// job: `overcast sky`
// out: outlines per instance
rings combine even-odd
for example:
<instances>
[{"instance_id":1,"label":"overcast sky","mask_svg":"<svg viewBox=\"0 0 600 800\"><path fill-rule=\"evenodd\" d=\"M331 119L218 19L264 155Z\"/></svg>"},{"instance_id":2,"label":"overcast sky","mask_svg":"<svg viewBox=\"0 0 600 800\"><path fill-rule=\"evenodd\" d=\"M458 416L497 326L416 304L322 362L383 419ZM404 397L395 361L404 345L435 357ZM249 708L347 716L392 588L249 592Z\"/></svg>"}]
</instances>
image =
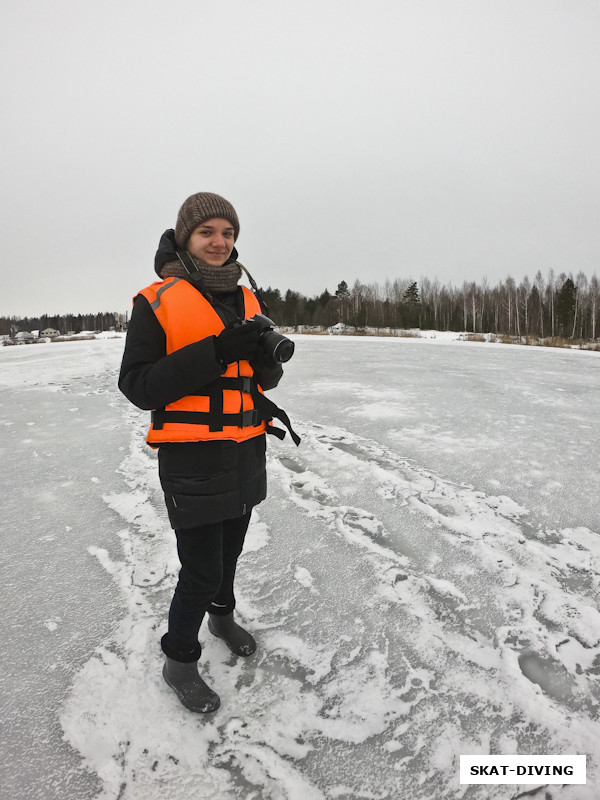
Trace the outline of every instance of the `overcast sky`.
<instances>
[{"instance_id":1,"label":"overcast sky","mask_svg":"<svg viewBox=\"0 0 600 800\"><path fill-rule=\"evenodd\" d=\"M235 205L240 219L239 255L259 284L311 294L335 290L340 280L368 282L423 276L457 285L486 277L491 286L509 274L518 279L550 270L600 275L600 10L599 0L276 0L168 0L3 0L0 37L1 207L4 226L0 315L127 310L133 294L154 280L153 257L161 232L174 225L181 202L196 190L221 193Z\"/></svg>"}]
</instances>

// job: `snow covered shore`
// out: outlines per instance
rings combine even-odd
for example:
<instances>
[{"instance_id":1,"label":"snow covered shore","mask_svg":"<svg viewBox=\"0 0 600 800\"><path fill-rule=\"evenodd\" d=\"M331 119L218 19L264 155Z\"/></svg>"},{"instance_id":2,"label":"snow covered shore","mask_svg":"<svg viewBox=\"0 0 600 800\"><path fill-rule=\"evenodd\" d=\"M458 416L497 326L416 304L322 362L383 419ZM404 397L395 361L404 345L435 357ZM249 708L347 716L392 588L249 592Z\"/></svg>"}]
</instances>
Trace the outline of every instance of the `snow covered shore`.
<instances>
[{"instance_id":1,"label":"snow covered shore","mask_svg":"<svg viewBox=\"0 0 600 800\"><path fill-rule=\"evenodd\" d=\"M1 428L8 510L3 516L2 598L6 613L3 682L7 702L2 724L3 797L123 800L182 798L433 800L507 800L526 795L541 800L591 800L599 795L600 616L597 603L600 568L597 444L600 439L600 362L594 353L435 340L297 335L295 356L273 398L288 411L304 442L269 441L270 498L256 510L239 574L239 613L260 643L256 656L239 663L203 628L203 672L222 697L222 708L208 720L187 713L161 679L159 641L178 564L156 474L155 454L143 444L148 415L131 407L115 388L122 341L109 339L0 350ZM588 786L459 786L458 758L461 753L588 753Z\"/></svg>"}]
</instances>

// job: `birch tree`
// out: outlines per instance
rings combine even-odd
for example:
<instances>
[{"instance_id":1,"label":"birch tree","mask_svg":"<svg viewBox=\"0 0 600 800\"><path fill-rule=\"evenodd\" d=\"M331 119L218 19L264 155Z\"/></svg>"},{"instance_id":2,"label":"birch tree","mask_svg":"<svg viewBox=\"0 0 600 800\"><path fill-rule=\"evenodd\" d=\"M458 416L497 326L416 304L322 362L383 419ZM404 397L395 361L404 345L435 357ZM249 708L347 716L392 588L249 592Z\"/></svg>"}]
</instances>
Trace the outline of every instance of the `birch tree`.
<instances>
[{"instance_id":1,"label":"birch tree","mask_svg":"<svg viewBox=\"0 0 600 800\"><path fill-rule=\"evenodd\" d=\"M589 293L590 297L591 327L591 337L594 341L596 338L596 323L600 301L600 285L596 274L594 274L590 281Z\"/></svg>"},{"instance_id":2,"label":"birch tree","mask_svg":"<svg viewBox=\"0 0 600 800\"><path fill-rule=\"evenodd\" d=\"M539 309L540 331L540 337L544 339L544 310L543 306L544 284L544 280L540 269L538 271L535 277L535 285L537 289L539 297Z\"/></svg>"}]
</instances>

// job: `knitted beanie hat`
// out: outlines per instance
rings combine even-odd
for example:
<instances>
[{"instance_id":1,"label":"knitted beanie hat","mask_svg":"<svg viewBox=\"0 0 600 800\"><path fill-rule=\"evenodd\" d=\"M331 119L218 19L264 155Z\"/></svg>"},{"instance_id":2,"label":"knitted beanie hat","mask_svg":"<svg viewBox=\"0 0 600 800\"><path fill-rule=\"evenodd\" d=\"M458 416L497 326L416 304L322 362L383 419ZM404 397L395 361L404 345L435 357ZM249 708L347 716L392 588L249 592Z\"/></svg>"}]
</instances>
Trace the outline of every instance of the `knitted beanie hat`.
<instances>
[{"instance_id":1,"label":"knitted beanie hat","mask_svg":"<svg viewBox=\"0 0 600 800\"><path fill-rule=\"evenodd\" d=\"M240 229L238 217L234 208L226 199L217 194L206 192L201 192L188 197L184 202L179 211L175 229L175 241L178 248L184 249L193 231L202 223L213 218L223 218L230 222L234 229L234 241L238 238Z\"/></svg>"}]
</instances>

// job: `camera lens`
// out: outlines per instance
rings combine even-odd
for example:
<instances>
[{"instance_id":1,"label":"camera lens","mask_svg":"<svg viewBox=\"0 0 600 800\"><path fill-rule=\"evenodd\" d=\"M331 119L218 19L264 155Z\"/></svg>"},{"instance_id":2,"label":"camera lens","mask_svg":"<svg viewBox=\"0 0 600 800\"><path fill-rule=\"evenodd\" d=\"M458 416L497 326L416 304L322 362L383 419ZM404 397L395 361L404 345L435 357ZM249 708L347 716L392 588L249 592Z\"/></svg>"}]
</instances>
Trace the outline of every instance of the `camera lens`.
<instances>
[{"instance_id":1,"label":"camera lens","mask_svg":"<svg viewBox=\"0 0 600 800\"><path fill-rule=\"evenodd\" d=\"M272 354L275 361L279 363L284 363L291 359L294 352L295 346L293 342L285 337L282 338L275 347Z\"/></svg>"}]
</instances>

